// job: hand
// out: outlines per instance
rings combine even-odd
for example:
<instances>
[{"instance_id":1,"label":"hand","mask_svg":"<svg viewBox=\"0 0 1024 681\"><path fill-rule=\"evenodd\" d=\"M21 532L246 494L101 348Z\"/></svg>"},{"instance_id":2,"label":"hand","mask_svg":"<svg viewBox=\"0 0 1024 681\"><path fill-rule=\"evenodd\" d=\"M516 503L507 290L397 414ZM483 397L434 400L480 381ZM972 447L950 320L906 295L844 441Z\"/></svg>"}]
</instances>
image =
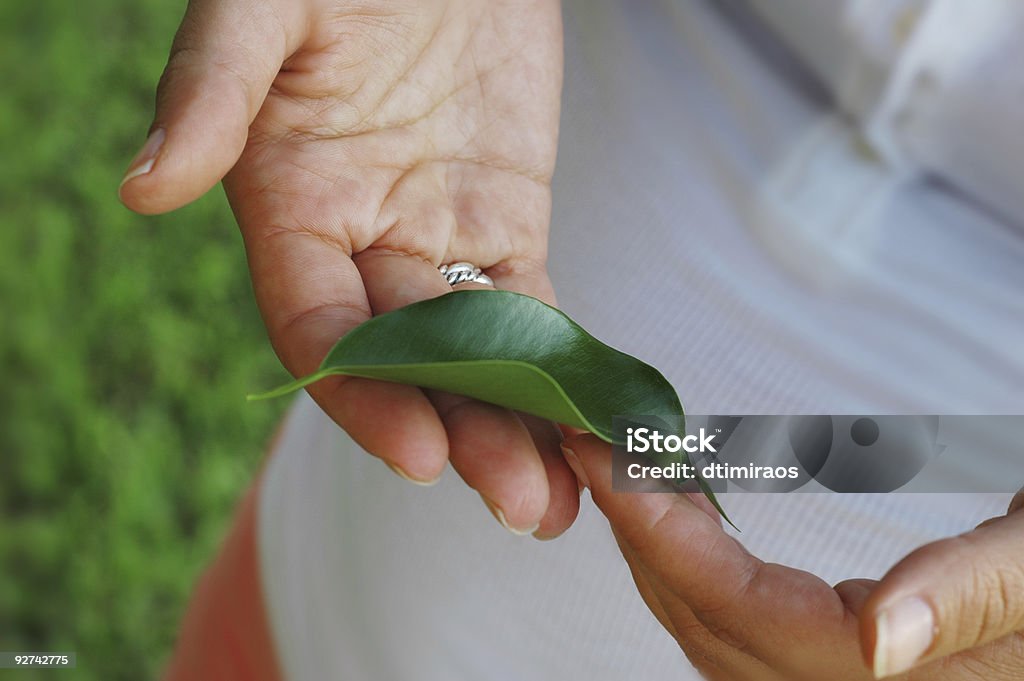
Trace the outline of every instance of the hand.
<instances>
[{"instance_id":1,"label":"hand","mask_svg":"<svg viewBox=\"0 0 1024 681\"><path fill-rule=\"evenodd\" d=\"M149 139L129 169L119 192L126 205L144 214L172 210L202 195L222 179L244 238L256 296L273 345L285 366L296 376L314 371L331 346L347 331L373 315L451 291L435 268L443 262L466 260L483 267L499 286L555 303L545 264L561 81L561 26L558 0L389 0L192 0L158 90L157 111ZM555 426L480 402L399 385L354 378L334 378L309 389L314 398L361 445L410 480L428 483L439 477L448 459L508 528L553 537L570 525L578 509L578 484L557 449L561 437Z\"/></svg>"},{"instance_id":2,"label":"hand","mask_svg":"<svg viewBox=\"0 0 1024 681\"><path fill-rule=\"evenodd\" d=\"M1005 681L1024 678L1024 496L1018 496L1007 517L989 521L973 532L924 547L910 555L880 581L852 580L832 587L809 573L760 561L724 532L716 512L701 495L663 494L629 494L611 491L611 448L589 435L570 438L565 444L567 458L609 521L643 599L665 629L672 635L697 669L711 680L866 681L875 675L915 681Z\"/></svg>"}]
</instances>

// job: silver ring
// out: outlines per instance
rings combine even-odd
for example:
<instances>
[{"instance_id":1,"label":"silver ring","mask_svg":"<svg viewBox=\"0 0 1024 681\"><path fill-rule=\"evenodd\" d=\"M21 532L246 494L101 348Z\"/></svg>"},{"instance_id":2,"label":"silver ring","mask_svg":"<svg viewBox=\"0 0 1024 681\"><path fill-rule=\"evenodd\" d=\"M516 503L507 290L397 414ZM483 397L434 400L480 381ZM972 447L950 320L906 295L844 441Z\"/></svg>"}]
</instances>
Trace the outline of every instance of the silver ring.
<instances>
[{"instance_id":1,"label":"silver ring","mask_svg":"<svg viewBox=\"0 0 1024 681\"><path fill-rule=\"evenodd\" d=\"M455 286L455 285L468 282L481 284L489 286L494 286L493 280L487 275L482 273L482 269L468 262L457 262L452 264L444 264L439 267L439 271L445 278L449 285Z\"/></svg>"}]
</instances>

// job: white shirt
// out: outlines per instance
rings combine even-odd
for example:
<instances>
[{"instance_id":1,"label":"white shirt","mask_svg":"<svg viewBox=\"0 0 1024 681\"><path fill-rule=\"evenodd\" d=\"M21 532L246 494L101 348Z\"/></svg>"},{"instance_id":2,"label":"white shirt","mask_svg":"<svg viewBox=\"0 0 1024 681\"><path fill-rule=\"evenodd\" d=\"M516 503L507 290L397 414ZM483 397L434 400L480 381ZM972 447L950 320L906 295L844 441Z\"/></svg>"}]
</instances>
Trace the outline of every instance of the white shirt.
<instances>
[{"instance_id":1,"label":"white shirt","mask_svg":"<svg viewBox=\"0 0 1024 681\"><path fill-rule=\"evenodd\" d=\"M838 123L823 91L751 21L696 1L575 0L565 3L567 55L564 107L549 264L562 308L599 338L662 369L692 413L1018 413L1024 405L1024 230L917 173L850 152L851 133ZM452 471L434 488L412 487L367 456L303 396L294 407L265 476L258 515L261 565L271 626L285 674L292 681L338 678L396 680L697 679L677 645L644 608L603 518L585 495L577 524L553 543L512 536L500 528ZM1007 495L733 495L723 500L749 549L762 558L810 570L831 582L853 577L879 577L905 553L925 542L962 531L1006 509ZM849 186L875 188L855 219L833 209L836 201L853 202L841 178L817 190L837 192L834 202L809 198L802 187L816 175L850 179ZM818 258L830 276L815 274ZM831 236L816 240L816 224Z\"/></svg>"}]
</instances>

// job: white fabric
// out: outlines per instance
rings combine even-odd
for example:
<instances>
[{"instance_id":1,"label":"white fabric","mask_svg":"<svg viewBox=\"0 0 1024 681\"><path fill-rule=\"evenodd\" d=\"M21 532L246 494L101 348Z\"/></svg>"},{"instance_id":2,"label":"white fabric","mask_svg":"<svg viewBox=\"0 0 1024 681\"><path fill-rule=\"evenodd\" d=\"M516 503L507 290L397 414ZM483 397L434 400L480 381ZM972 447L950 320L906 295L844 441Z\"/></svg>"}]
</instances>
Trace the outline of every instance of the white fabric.
<instances>
[{"instance_id":1,"label":"white fabric","mask_svg":"<svg viewBox=\"0 0 1024 681\"><path fill-rule=\"evenodd\" d=\"M552 235L551 269L562 307L600 338L659 367L679 390L691 413L1015 413L1024 406L1024 236L953 194L926 184L903 185L881 210L878 246L840 293L825 295L789 275L751 226L756 197L786 154L829 114L797 71L749 42L751 28L698 1L575 0L565 3L567 44L566 90ZM565 536L547 544L506 534L451 470L436 488L415 488L363 453L304 397L294 407L264 478L259 514L259 547L270 622L286 676L290 681L333 679L405 680L696 679L674 641L656 623L638 597L603 519L585 496L580 518ZM749 548L763 558L807 569L832 582L851 577L878 577L899 557L923 542L968 529L983 518L1006 510L1007 496L738 495L724 499Z\"/></svg>"},{"instance_id":2,"label":"white fabric","mask_svg":"<svg viewBox=\"0 0 1024 681\"><path fill-rule=\"evenodd\" d=\"M1024 111L1024 69L1013 66L1024 63L1024 4L1015 0L851 0L734 0L751 8L803 58L844 110L858 120L863 136L886 162L907 171L932 172L1024 227L1024 195L1020 178L1024 159L1024 134L1020 134Z\"/></svg>"}]
</instances>

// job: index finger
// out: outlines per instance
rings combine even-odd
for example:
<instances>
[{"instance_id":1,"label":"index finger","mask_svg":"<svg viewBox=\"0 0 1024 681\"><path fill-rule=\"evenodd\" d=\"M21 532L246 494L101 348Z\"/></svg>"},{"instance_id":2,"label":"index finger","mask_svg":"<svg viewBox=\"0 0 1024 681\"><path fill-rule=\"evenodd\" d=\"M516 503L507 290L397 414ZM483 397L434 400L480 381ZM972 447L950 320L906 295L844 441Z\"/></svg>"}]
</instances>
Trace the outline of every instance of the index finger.
<instances>
[{"instance_id":1,"label":"index finger","mask_svg":"<svg viewBox=\"0 0 1024 681\"><path fill-rule=\"evenodd\" d=\"M638 558L660 579L684 596L691 607L711 613L731 607L741 591L747 588L763 564L743 548L741 544L723 532L720 525L685 495L669 493L636 494L613 491L611 480L611 447L590 434L568 439L562 446L578 459L594 500L621 538L627 542Z\"/></svg>"},{"instance_id":2,"label":"index finger","mask_svg":"<svg viewBox=\"0 0 1024 681\"><path fill-rule=\"evenodd\" d=\"M842 599L829 585L809 573L761 561L723 531L720 525L683 493L628 493L612 490L611 447L591 435L573 437L564 444L569 459L586 478L594 500L634 556L675 597L681 600L709 630L773 667L793 674L793 678L867 679L871 676L859 656L857 616L847 610ZM821 653L828 649L827 660Z\"/></svg>"}]
</instances>

